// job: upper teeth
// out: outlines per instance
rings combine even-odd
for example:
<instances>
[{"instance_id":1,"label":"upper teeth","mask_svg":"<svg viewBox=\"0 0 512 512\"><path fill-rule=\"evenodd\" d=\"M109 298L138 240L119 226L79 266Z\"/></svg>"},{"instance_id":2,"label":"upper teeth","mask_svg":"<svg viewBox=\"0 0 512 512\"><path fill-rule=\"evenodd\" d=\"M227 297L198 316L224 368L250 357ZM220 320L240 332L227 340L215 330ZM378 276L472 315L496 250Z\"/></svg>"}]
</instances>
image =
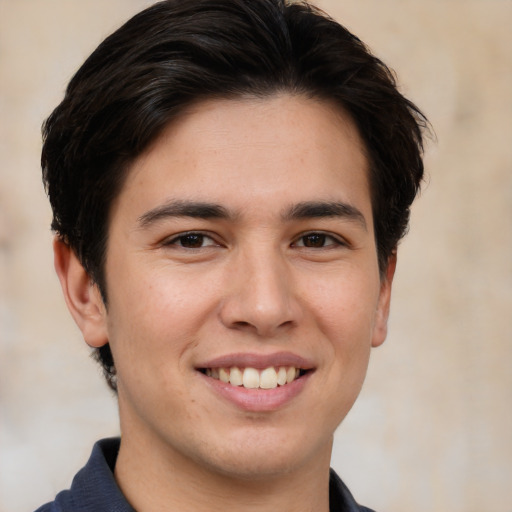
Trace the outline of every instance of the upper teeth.
<instances>
[{"instance_id":1,"label":"upper teeth","mask_svg":"<svg viewBox=\"0 0 512 512\"><path fill-rule=\"evenodd\" d=\"M206 369L206 375L230 384L234 386L242 386L249 389L254 389L258 388L265 389L272 389L292 382L299 376L300 370L294 367L270 367L260 370L249 367L244 368L233 367L229 368L210 368Z\"/></svg>"}]
</instances>

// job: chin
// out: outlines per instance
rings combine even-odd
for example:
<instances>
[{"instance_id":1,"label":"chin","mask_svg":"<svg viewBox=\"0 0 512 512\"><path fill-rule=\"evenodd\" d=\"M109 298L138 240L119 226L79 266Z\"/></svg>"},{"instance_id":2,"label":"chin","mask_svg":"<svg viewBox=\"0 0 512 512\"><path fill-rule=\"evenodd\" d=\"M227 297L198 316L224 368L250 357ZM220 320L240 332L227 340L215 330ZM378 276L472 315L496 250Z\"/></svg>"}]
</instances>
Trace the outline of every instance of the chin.
<instances>
[{"instance_id":1,"label":"chin","mask_svg":"<svg viewBox=\"0 0 512 512\"><path fill-rule=\"evenodd\" d=\"M306 434L295 438L288 432L283 434L265 430L257 432L245 437L233 436L230 440L228 447L219 446L215 452L210 452L209 456L211 469L215 472L235 479L252 481L261 479L274 478L286 475L306 466L310 460L318 457L319 453L324 451L328 461L332 444L332 436L324 445L311 443L311 439Z\"/></svg>"}]
</instances>

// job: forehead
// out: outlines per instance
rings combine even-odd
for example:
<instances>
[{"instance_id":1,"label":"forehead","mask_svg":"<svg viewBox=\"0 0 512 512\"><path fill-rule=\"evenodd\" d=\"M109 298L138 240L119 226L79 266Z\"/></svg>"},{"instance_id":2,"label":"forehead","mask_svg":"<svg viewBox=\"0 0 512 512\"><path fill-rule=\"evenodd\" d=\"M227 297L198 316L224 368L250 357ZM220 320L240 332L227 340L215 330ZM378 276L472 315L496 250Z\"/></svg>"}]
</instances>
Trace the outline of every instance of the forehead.
<instances>
[{"instance_id":1,"label":"forehead","mask_svg":"<svg viewBox=\"0 0 512 512\"><path fill-rule=\"evenodd\" d=\"M340 107L330 102L283 94L264 98L222 99L203 101L192 106L181 116L170 124L152 146L133 163L114 210L123 202L149 207L170 200L211 200L242 212L262 204L283 206L284 200L293 203L313 200L355 202L369 202L369 189L367 181L367 161L362 141L352 120Z\"/></svg>"}]
</instances>

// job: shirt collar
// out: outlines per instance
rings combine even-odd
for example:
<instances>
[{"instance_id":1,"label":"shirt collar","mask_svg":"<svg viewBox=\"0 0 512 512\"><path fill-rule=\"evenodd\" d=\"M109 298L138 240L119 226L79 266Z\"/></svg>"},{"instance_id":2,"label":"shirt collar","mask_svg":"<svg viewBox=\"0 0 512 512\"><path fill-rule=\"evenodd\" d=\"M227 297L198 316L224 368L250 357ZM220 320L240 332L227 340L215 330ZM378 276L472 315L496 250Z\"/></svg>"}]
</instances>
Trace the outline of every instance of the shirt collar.
<instances>
[{"instance_id":1,"label":"shirt collar","mask_svg":"<svg viewBox=\"0 0 512 512\"><path fill-rule=\"evenodd\" d=\"M114 469L120 445L120 438L109 438L98 441L94 446L90 457L86 465L78 472L73 480L70 490L59 493L56 498L55 503L63 511L84 512L135 512L122 493L117 484L114 477ZM330 512L373 512L358 505L345 485L331 468L329 488Z\"/></svg>"}]
</instances>

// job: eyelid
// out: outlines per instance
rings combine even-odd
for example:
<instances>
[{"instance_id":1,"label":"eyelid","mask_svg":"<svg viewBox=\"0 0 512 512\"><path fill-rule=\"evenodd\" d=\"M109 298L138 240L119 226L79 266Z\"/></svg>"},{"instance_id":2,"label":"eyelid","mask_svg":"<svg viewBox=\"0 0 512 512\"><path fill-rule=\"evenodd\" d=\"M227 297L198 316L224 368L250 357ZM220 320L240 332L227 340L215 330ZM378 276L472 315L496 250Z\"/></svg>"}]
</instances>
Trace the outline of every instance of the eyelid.
<instances>
[{"instance_id":1,"label":"eyelid","mask_svg":"<svg viewBox=\"0 0 512 512\"><path fill-rule=\"evenodd\" d=\"M298 241L309 235L321 235L331 239L336 243L334 244L328 244L324 246L319 248L320 249L326 248L334 245L336 246L347 247L350 245L347 240L339 235L334 234L334 233L321 230L308 230L310 231L303 232L298 235L292 243L292 246L303 247L309 249L319 249L312 247L307 247L303 245L297 245Z\"/></svg>"},{"instance_id":2,"label":"eyelid","mask_svg":"<svg viewBox=\"0 0 512 512\"><path fill-rule=\"evenodd\" d=\"M184 249L192 250L195 249L201 249L206 247L217 246L221 245L215 237L209 232L198 230L190 230L174 234L163 239L159 245L163 247L170 247L175 246ZM178 243L181 238L188 236L189 235L199 235L214 242L200 247L194 248L181 247Z\"/></svg>"}]
</instances>

